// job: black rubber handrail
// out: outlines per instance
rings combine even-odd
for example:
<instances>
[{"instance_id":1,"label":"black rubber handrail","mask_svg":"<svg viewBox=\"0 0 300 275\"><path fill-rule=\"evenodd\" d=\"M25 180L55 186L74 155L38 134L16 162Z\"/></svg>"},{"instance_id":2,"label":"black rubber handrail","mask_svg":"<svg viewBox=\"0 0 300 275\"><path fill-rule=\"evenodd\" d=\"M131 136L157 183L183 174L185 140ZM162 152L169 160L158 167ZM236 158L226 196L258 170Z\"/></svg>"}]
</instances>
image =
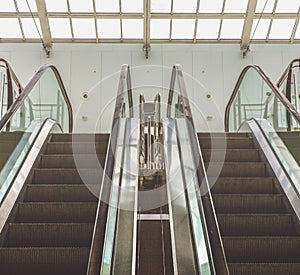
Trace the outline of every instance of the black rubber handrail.
<instances>
[{"instance_id":1,"label":"black rubber handrail","mask_svg":"<svg viewBox=\"0 0 300 275\"><path fill-rule=\"evenodd\" d=\"M203 182L206 186L207 193L203 194L200 193L202 206L204 210L204 219L206 220L206 224L209 229L208 236L210 240L206 240L206 245L208 246L209 256L209 262L211 269L215 271L215 274L229 275L229 272L226 259L223 245L213 201L208 182L203 160L202 154L194 125L192 113L190 104L187 93L186 86L184 81L182 69L181 65L177 64L173 66L169 93L167 111L167 117L170 117L171 113L171 107L174 93L176 77L178 77L179 95L181 98L183 106L184 116L188 119L189 123L187 123L189 136L192 149L194 162L199 164L196 171L198 180L199 183Z\"/></svg>"},{"instance_id":2,"label":"black rubber handrail","mask_svg":"<svg viewBox=\"0 0 300 275\"><path fill-rule=\"evenodd\" d=\"M100 274L101 264L105 239L105 231L106 229L105 224L107 221L107 215L109 206L108 204L111 188L111 181L115 164L115 154L117 145L117 141L119 133L119 119L123 114L123 107L125 96L128 96L129 108L129 118L134 116L133 109L132 90L129 65L125 64L122 66L115 106L111 131L105 163L101 188L94 227L93 235L88 264L87 274L92 275L96 275Z\"/></svg>"},{"instance_id":3,"label":"black rubber handrail","mask_svg":"<svg viewBox=\"0 0 300 275\"><path fill-rule=\"evenodd\" d=\"M288 112L293 116L296 121L300 124L300 115L298 112L285 96L279 91L278 87L273 84L273 83L260 67L257 65L247 65L243 70L240 75L236 84L234 90L226 107L225 114L224 125L225 123L225 131L228 132L229 130L229 115L231 107L239 90L239 88L248 70L253 69L256 71L267 84L272 91L275 95L282 103L285 107Z\"/></svg>"},{"instance_id":4,"label":"black rubber handrail","mask_svg":"<svg viewBox=\"0 0 300 275\"><path fill-rule=\"evenodd\" d=\"M13 104L11 106L8 110L7 112L0 121L0 133L3 129L9 122L12 117L22 105L36 84L47 70L52 70L55 76L58 83L66 104L68 109L69 123L69 132L72 132L73 128L73 114L71 104L70 102L61 77L57 69L54 65L50 64L49 64L42 66L36 73L24 89L23 91Z\"/></svg>"}]
</instances>

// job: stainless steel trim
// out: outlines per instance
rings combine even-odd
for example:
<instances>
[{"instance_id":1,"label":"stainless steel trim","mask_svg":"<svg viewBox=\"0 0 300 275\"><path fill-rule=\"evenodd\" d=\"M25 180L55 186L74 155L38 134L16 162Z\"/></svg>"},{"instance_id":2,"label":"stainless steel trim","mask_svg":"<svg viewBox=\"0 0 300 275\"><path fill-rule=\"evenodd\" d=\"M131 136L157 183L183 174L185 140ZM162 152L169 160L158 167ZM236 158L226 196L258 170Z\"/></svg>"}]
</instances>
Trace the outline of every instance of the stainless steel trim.
<instances>
[{"instance_id":1,"label":"stainless steel trim","mask_svg":"<svg viewBox=\"0 0 300 275\"><path fill-rule=\"evenodd\" d=\"M258 143L261 149L269 163L277 179L285 193L299 221L300 221L300 196L296 188L280 162L274 152L270 144L258 123L254 118L244 123L249 127Z\"/></svg>"},{"instance_id":2,"label":"stainless steel trim","mask_svg":"<svg viewBox=\"0 0 300 275\"><path fill-rule=\"evenodd\" d=\"M277 82L276 86L279 88L280 88L285 80L288 76L289 72L293 67L294 69L294 63L298 62L298 66L295 67L300 67L300 60L298 57L297 59L293 59L286 68L282 74Z\"/></svg>"},{"instance_id":3,"label":"stainless steel trim","mask_svg":"<svg viewBox=\"0 0 300 275\"><path fill-rule=\"evenodd\" d=\"M138 214L137 217L138 220L169 220L170 218L169 214Z\"/></svg>"},{"instance_id":4,"label":"stainless steel trim","mask_svg":"<svg viewBox=\"0 0 300 275\"><path fill-rule=\"evenodd\" d=\"M39 154L42 147L47 139L49 133L54 132L61 132L61 128L57 125L55 121L51 119L47 119L44 123L40 129L39 133L31 147L31 148L23 164L20 168L18 173L0 207L0 233L3 229L12 209L16 202L22 188L27 178L36 159Z\"/></svg>"}]
</instances>

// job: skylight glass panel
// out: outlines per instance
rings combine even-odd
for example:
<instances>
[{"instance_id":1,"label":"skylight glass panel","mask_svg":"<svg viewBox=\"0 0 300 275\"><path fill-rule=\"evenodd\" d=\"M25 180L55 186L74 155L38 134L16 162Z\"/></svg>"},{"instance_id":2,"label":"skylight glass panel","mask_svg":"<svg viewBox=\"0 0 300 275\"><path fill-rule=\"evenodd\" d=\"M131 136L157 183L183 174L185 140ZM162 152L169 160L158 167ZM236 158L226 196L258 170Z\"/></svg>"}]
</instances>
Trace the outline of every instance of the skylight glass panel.
<instances>
[{"instance_id":1,"label":"skylight glass panel","mask_svg":"<svg viewBox=\"0 0 300 275\"><path fill-rule=\"evenodd\" d=\"M85 39L92 38L96 38L95 27L95 23L94 19L81 19L75 18L77 19L72 19L72 22L74 34L74 38Z\"/></svg>"},{"instance_id":2,"label":"skylight glass panel","mask_svg":"<svg viewBox=\"0 0 300 275\"><path fill-rule=\"evenodd\" d=\"M275 11L277 12L275 13L298 13L298 10L300 6L300 1L298 0L278 0L277 6Z\"/></svg>"},{"instance_id":3,"label":"skylight glass panel","mask_svg":"<svg viewBox=\"0 0 300 275\"><path fill-rule=\"evenodd\" d=\"M138 39L143 38L143 20L141 19L123 19L122 22L123 34L123 38L128 39Z\"/></svg>"},{"instance_id":4,"label":"skylight glass panel","mask_svg":"<svg viewBox=\"0 0 300 275\"><path fill-rule=\"evenodd\" d=\"M171 11L171 0L151 0L151 12L154 13L170 13Z\"/></svg>"},{"instance_id":5,"label":"skylight glass panel","mask_svg":"<svg viewBox=\"0 0 300 275\"><path fill-rule=\"evenodd\" d=\"M254 19L251 32L250 38L251 40L253 36L253 39L266 39L270 23L270 19L265 19L257 20L259 19ZM255 34L254 32L255 30Z\"/></svg>"},{"instance_id":6,"label":"skylight glass panel","mask_svg":"<svg viewBox=\"0 0 300 275\"><path fill-rule=\"evenodd\" d=\"M151 19L150 31L150 35L151 39L167 39L169 38L170 28L170 20L168 19Z\"/></svg>"},{"instance_id":7,"label":"skylight glass panel","mask_svg":"<svg viewBox=\"0 0 300 275\"><path fill-rule=\"evenodd\" d=\"M52 0L46 0L45 3L46 3L46 7L48 12L66 12L68 11L67 2L68 1L64 1L60 0L58 1Z\"/></svg>"},{"instance_id":8,"label":"skylight glass panel","mask_svg":"<svg viewBox=\"0 0 300 275\"><path fill-rule=\"evenodd\" d=\"M93 12L93 1L91 0L69 0L70 6L71 13L72 12L80 13L87 12ZM51 0L54 1L59 1L57 0ZM63 0L58 0L61 1Z\"/></svg>"},{"instance_id":9,"label":"skylight glass panel","mask_svg":"<svg viewBox=\"0 0 300 275\"><path fill-rule=\"evenodd\" d=\"M33 12L37 12L37 9L35 0L27 0L28 1L29 7L28 6L26 0L18 0L17 1L18 8L20 12L29 12L31 10ZM2 1L4 0L0 0ZM30 7L30 9L28 8Z\"/></svg>"},{"instance_id":10,"label":"skylight glass panel","mask_svg":"<svg viewBox=\"0 0 300 275\"><path fill-rule=\"evenodd\" d=\"M247 8L248 0L226 0L225 5L224 13L246 13Z\"/></svg>"},{"instance_id":11,"label":"skylight glass panel","mask_svg":"<svg viewBox=\"0 0 300 275\"><path fill-rule=\"evenodd\" d=\"M40 25L39 19L37 18L35 18L35 23L32 18L22 18L21 20L25 37L26 38L40 38L40 36L41 34L42 36ZM40 35L39 36L39 31L40 33ZM36 21L36 26L35 24ZM37 29L38 27L38 31Z\"/></svg>"},{"instance_id":12,"label":"skylight glass panel","mask_svg":"<svg viewBox=\"0 0 300 275\"><path fill-rule=\"evenodd\" d=\"M242 34L243 27L244 21L243 19L224 19L222 25L221 34L221 38L224 39L240 39Z\"/></svg>"},{"instance_id":13,"label":"skylight glass panel","mask_svg":"<svg viewBox=\"0 0 300 275\"><path fill-rule=\"evenodd\" d=\"M120 20L118 19L99 19L97 20L98 28L98 35L100 39L114 39L118 38L119 39L121 38L120 29Z\"/></svg>"},{"instance_id":14,"label":"skylight glass panel","mask_svg":"<svg viewBox=\"0 0 300 275\"><path fill-rule=\"evenodd\" d=\"M194 35L195 21L194 19L173 19L172 26L172 39L193 39Z\"/></svg>"},{"instance_id":15,"label":"skylight glass panel","mask_svg":"<svg viewBox=\"0 0 300 275\"><path fill-rule=\"evenodd\" d=\"M52 37L55 39L72 38L70 23L68 18L49 18L50 29Z\"/></svg>"},{"instance_id":16,"label":"skylight glass panel","mask_svg":"<svg viewBox=\"0 0 300 275\"><path fill-rule=\"evenodd\" d=\"M2 0L1 2L0 0L0 11L3 12L16 12L15 6L13 0L5 0L7 1Z\"/></svg>"},{"instance_id":17,"label":"skylight glass panel","mask_svg":"<svg viewBox=\"0 0 300 275\"><path fill-rule=\"evenodd\" d=\"M119 13L119 0L96 0L96 11L99 12L104 12Z\"/></svg>"},{"instance_id":18,"label":"skylight glass panel","mask_svg":"<svg viewBox=\"0 0 300 275\"><path fill-rule=\"evenodd\" d=\"M202 13L221 13L223 4L223 0L202 0L200 1L200 5L199 12Z\"/></svg>"},{"instance_id":19,"label":"skylight glass panel","mask_svg":"<svg viewBox=\"0 0 300 275\"><path fill-rule=\"evenodd\" d=\"M22 38L22 36L19 23L17 18L0 18L0 38Z\"/></svg>"},{"instance_id":20,"label":"skylight glass panel","mask_svg":"<svg viewBox=\"0 0 300 275\"><path fill-rule=\"evenodd\" d=\"M197 35L197 39L217 39L220 25L220 19L200 19L198 20Z\"/></svg>"},{"instance_id":21,"label":"skylight glass panel","mask_svg":"<svg viewBox=\"0 0 300 275\"><path fill-rule=\"evenodd\" d=\"M274 6L275 2L275 0L257 0L256 13L262 13L262 10L263 12L264 13L272 13L273 11ZM263 9L264 7L265 6L264 12ZM267 2L267 4L265 3ZM266 7L265 5L266 4Z\"/></svg>"},{"instance_id":22,"label":"skylight glass panel","mask_svg":"<svg viewBox=\"0 0 300 275\"><path fill-rule=\"evenodd\" d=\"M145 1L139 0L122 0L121 4L122 6L122 13L143 13L143 2Z\"/></svg>"},{"instance_id":23,"label":"skylight glass panel","mask_svg":"<svg viewBox=\"0 0 300 275\"><path fill-rule=\"evenodd\" d=\"M294 19L274 19L272 25L269 37L271 39L290 39L292 31L295 21Z\"/></svg>"},{"instance_id":24,"label":"skylight glass panel","mask_svg":"<svg viewBox=\"0 0 300 275\"><path fill-rule=\"evenodd\" d=\"M197 5L197 0L174 0L173 5L173 12L176 13L196 13Z\"/></svg>"}]
</instances>

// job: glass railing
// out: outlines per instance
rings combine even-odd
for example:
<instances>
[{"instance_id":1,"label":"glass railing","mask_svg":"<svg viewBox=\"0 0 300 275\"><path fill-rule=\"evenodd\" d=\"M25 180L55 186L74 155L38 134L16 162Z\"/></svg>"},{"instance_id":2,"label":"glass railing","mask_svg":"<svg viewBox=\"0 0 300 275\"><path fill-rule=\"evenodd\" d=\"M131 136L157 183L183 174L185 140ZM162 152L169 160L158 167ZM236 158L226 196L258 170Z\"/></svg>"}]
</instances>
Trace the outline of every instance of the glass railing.
<instances>
[{"instance_id":1,"label":"glass railing","mask_svg":"<svg viewBox=\"0 0 300 275\"><path fill-rule=\"evenodd\" d=\"M290 63L285 70L278 81L276 86L278 87L279 91L283 93L286 97L292 104L299 113L300 111L300 59L295 59L290 62Z\"/></svg>"},{"instance_id":2,"label":"glass railing","mask_svg":"<svg viewBox=\"0 0 300 275\"><path fill-rule=\"evenodd\" d=\"M235 132L239 131L242 125L251 120L255 120L260 127L280 162L290 177L296 189L300 191L300 176L299 158L297 161L297 146L291 145L291 141L295 140L300 129L300 115L290 102L269 79L262 70L257 66L249 65L242 72L232 95L226 109L225 120L225 127L226 131ZM282 138L287 136L290 138Z\"/></svg>"},{"instance_id":3,"label":"glass railing","mask_svg":"<svg viewBox=\"0 0 300 275\"><path fill-rule=\"evenodd\" d=\"M23 88L11 67L8 62L4 59L0 58L0 119L1 119L16 99L23 90Z\"/></svg>"},{"instance_id":4,"label":"glass railing","mask_svg":"<svg viewBox=\"0 0 300 275\"><path fill-rule=\"evenodd\" d=\"M188 212L189 221L194 250L194 258L196 262L197 268L200 274L228 274L228 270L219 230L216 220L216 216L213 204L208 181L198 140L195 128L191 109L187 93L182 70L180 65L175 65L173 69L169 94L167 110L167 117L177 119L178 136L177 137L179 146L181 147L181 165L185 180L185 185L186 208ZM209 234L207 227L209 227L215 234ZM177 229L174 227L175 235ZM212 243L217 245L211 245Z\"/></svg>"},{"instance_id":5,"label":"glass railing","mask_svg":"<svg viewBox=\"0 0 300 275\"><path fill-rule=\"evenodd\" d=\"M1 202L14 180L33 143L45 121L50 118L58 124L64 132L72 132L72 111L70 103L58 71L53 65L45 65L35 75L20 95L5 114L0 121L0 146L1 150L0 183L0 202Z\"/></svg>"}]
</instances>

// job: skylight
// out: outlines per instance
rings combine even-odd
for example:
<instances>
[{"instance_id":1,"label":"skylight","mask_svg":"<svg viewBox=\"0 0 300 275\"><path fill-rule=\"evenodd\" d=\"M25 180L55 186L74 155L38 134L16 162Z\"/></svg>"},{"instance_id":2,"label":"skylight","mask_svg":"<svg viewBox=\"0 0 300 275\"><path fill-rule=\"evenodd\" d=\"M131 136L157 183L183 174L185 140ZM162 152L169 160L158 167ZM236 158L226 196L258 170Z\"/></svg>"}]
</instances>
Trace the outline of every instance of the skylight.
<instances>
[{"instance_id":1,"label":"skylight","mask_svg":"<svg viewBox=\"0 0 300 275\"><path fill-rule=\"evenodd\" d=\"M204 13L202 12L209 13L221 13L222 10L223 2L222 0L202 0L204 1L200 1L200 5L199 12Z\"/></svg>"},{"instance_id":2,"label":"skylight","mask_svg":"<svg viewBox=\"0 0 300 275\"><path fill-rule=\"evenodd\" d=\"M22 38L22 36L18 20L17 18L0 18L0 38Z\"/></svg>"},{"instance_id":3,"label":"skylight","mask_svg":"<svg viewBox=\"0 0 300 275\"><path fill-rule=\"evenodd\" d=\"M95 24L94 19L82 19L84 18L79 19L75 18L77 19L72 19L72 22L74 34L74 38L76 38L80 39L85 38L89 39L90 38L94 38L94 40L96 36L95 29Z\"/></svg>"},{"instance_id":4,"label":"skylight","mask_svg":"<svg viewBox=\"0 0 300 275\"><path fill-rule=\"evenodd\" d=\"M143 1L139 0L123 0L121 1L122 9L122 13L142 13L143 11Z\"/></svg>"},{"instance_id":5,"label":"skylight","mask_svg":"<svg viewBox=\"0 0 300 275\"><path fill-rule=\"evenodd\" d=\"M70 25L69 20L70 19L64 18L50 18L49 21L50 26L51 34L54 39L71 38L72 38Z\"/></svg>"},{"instance_id":6,"label":"skylight","mask_svg":"<svg viewBox=\"0 0 300 275\"><path fill-rule=\"evenodd\" d=\"M139 39L143 38L143 20L139 19L124 19L122 20L123 32L123 38L128 39Z\"/></svg>"},{"instance_id":7,"label":"skylight","mask_svg":"<svg viewBox=\"0 0 300 275\"><path fill-rule=\"evenodd\" d=\"M275 2L275 0L257 0L256 13L272 13L273 11L274 6Z\"/></svg>"},{"instance_id":8,"label":"skylight","mask_svg":"<svg viewBox=\"0 0 300 275\"><path fill-rule=\"evenodd\" d=\"M194 19L173 19L172 24L172 38L175 39L192 39L194 35L195 21Z\"/></svg>"},{"instance_id":9,"label":"skylight","mask_svg":"<svg viewBox=\"0 0 300 275\"><path fill-rule=\"evenodd\" d=\"M242 35L244 20L240 19L224 19L222 25L221 34L221 38L226 39L240 39Z\"/></svg>"},{"instance_id":10,"label":"skylight","mask_svg":"<svg viewBox=\"0 0 300 275\"><path fill-rule=\"evenodd\" d=\"M173 5L173 12L176 13L196 13L197 4L197 0L174 0Z\"/></svg>"},{"instance_id":11,"label":"skylight","mask_svg":"<svg viewBox=\"0 0 300 275\"><path fill-rule=\"evenodd\" d=\"M96 11L99 12L104 12L106 13L111 12L115 13L119 12L119 0L96 0Z\"/></svg>"},{"instance_id":12,"label":"skylight","mask_svg":"<svg viewBox=\"0 0 300 275\"><path fill-rule=\"evenodd\" d=\"M266 39L269 28L270 23L270 19L263 19L257 20L259 19L254 19L251 32L250 38L257 39ZM255 34L254 32L255 30Z\"/></svg>"},{"instance_id":13,"label":"skylight","mask_svg":"<svg viewBox=\"0 0 300 275\"><path fill-rule=\"evenodd\" d=\"M295 21L294 19L274 19L272 25L272 26L269 37L271 39L289 39L291 36L292 31Z\"/></svg>"},{"instance_id":14,"label":"skylight","mask_svg":"<svg viewBox=\"0 0 300 275\"><path fill-rule=\"evenodd\" d=\"M34 20L31 18L22 18L21 20L24 32L25 37L28 38L40 38L40 37L39 33L42 35L40 27L40 23L38 18L35 19L35 23ZM38 30L37 30L36 25L38 28ZM38 31L39 30L39 32Z\"/></svg>"},{"instance_id":15,"label":"skylight","mask_svg":"<svg viewBox=\"0 0 300 275\"><path fill-rule=\"evenodd\" d=\"M171 11L171 0L151 0L151 12L156 13L170 13Z\"/></svg>"},{"instance_id":16,"label":"skylight","mask_svg":"<svg viewBox=\"0 0 300 275\"><path fill-rule=\"evenodd\" d=\"M220 19L200 19L198 20L197 35L197 39L217 39L220 25Z\"/></svg>"},{"instance_id":17,"label":"skylight","mask_svg":"<svg viewBox=\"0 0 300 275\"><path fill-rule=\"evenodd\" d=\"M121 36L120 31L120 20L118 19L98 19L97 22L98 30L98 34L100 39L120 39Z\"/></svg>"},{"instance_id":18,"label":"skylight","mask_svg":"<svg viewBox=\"0 0 300 275\"><path fill-rule=\"evenodd\" d=\"M50 0L45 0L46 6L48 12L66 12L68 11L67 2L68 1L64 1L60 0L58 1Z\"/></svg>"},{"instance_id":19,"label":"skylight","mask_svg":"<svg viewBox=\"0 0 300 275\"><path fill-rule=\"evenodd\" d=\"M297 13L298 10L300 6L300 4L299 0L278 0L277 6L276 8L276 12L281 13Z\"/></svg>"},{"instance_id":20,"label":"skylight","mask_svg":"<svg viewBox=\"0 0 300 275\"><path fill-rule=\"evenodd\" d=\"M26 0L17 0L17 4L18 6L19 12L29 12L31 10L33 12L37 12L37 9L35 0L27 0L27 1L26 3ZM29 5L30 6L28 7L27 3L28 2ZM31 8L29 10L29 7ZM2 1L4 0L0 0Z\"/></svg>"},{"instance_id":21,"label":"skylight","mask_svg":"<svg viewBox=\"0 0 300 275\"><path fill-rule=\"evenodd\" d=\"M224 12L229 13L246 13L247 5L248 4L248 0L226 0L225 5L225 7Z\"/></svg>"},{"instance_id":22,"label":"skylight","mask_svg":"<svg viewBox=\"0 0 300 275\"><path fill-rule=\"evenodd\" d=\"M76 13L85 12L93 12L93 2L90 0L69 0L70 8L71 12L78 12ZM51 0L53 1L57 1L57 0ZM59 0L58 1L62 1L63 0Z\"/></svg>"},{"instance_id":23,"label":"skylight","mask_svg":"<svg viewBox=\"0 0 300 275\"><path fill-rule=\"evenodd\" d=\"M11 0L12 1L5 0L7 1L2 0L1 2L0 0L0 11L3 12L16 12L15 6L13 1Z\"/></svg>"},{"instance_id":24,"label":"skylight","mask_svg":"<svg viewBox=\"0 0 300 275\"><path fill-rule=\"evenodd\" d=\"M152 39L167 39L169 38L170 30L170 19L151 19L151 23L150 36Z\"/></svg>"}]
</instances>

